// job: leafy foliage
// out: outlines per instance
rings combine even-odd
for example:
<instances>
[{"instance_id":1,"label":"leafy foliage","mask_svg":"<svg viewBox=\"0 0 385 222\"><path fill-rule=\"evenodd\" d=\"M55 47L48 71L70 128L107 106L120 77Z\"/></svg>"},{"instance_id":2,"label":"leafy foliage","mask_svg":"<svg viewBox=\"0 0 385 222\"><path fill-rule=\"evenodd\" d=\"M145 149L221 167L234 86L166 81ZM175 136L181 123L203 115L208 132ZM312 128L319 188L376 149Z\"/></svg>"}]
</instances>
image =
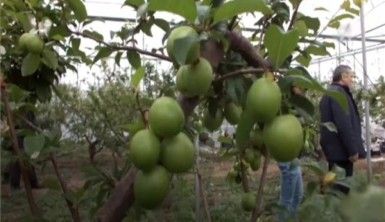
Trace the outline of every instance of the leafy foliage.
<instances>
[{"instance_id":1,"label":"leafy foliage","mask_svg":"<svg viewBox=\"0 0 385 222\"><path fill-rule=\"evenodd\" d=\"M252 119L245 104L248 90L254 81L263 75L278 81L283 99L280 114L292 113L300 118L304 128L305 152L313 153L317 150L318 114L316 104L322 93L331 96L346 108L347 100L338 93L327 90L308 73L307 68L313 56L329 55L328 49L335 47L331 43L318 41L317 37L320 31L320 22L318 18L308 16L298 10L301 0L283 1L243 0L222 1L164 0L126 0L123 5L133 7L137 13L138 20L136 24L126 23L116 31L111 31L109 39L90 26L94 21L89 18L83 0L53 1L30 0L26 1L3 0L1 4L1 45L5 50L1 60L1 83L5 82L10 97L12 112L16 121L18 136L23 137L26 159L31 163L44 165L51 154L74 154L88 147L90 162L84 169L86 180L84 188L70 190L64 197L78 207L85 202L88 207L88 217L93 219L97 210L105 203L116 183L131 166L127 150L130 139L135 133L146 126L145 112L150 106L153 100L161 96L180 97L180 102L188 116L184 131L192 137L203 130L200 124L203 113L222 113L226 104L231 102L244 109L235 140L229 137L219 137L220 142L231 144L231 148L222 152L222 157L234 160L235 181L246 183L248 165L244 160L245 150L251 147L250 132L264 129L264 125ZM177 67L188 62L186 58L191 46L197 43L201 45L200 54L211 63L215 76L208 92L195 98L185 98L175 91L175 75ZM164 31L163 43L174 24L158 16L159 12L169 12L185 19L181 24L190 26L199 34L199 38L189 37L176 40L175 59L163 54L164 47L148 50L138 47L137 34L141 32L158 39L162 36L153 36L152 27L156 25ZM337 209L340 204L341 198L326 194L325 184L313 182L308 185L309 195L302 206L300 218L306 220L342 221ZM58 84L61 77L76 72L78 64L98 67L103 74L101 86L91 86L85 91L71 85ZM384 80L382 79L372 92L358 92L361 98L370 99L372 113L378 121L384 118ZM327 23L328 27L339 28L341 20L354 18L358 14L357 1L344 0L339 13ZM43 43L41 54L25 51L19 41L20 36L26 32L36 34ZM256 30L251 39L259 41L257 45L242 36L240 15L245 13L254 14ZM115 161L112 171L93 162L94 155L102 151L112 156ZM146 62L147 55L173 62L174 68L161 73L156 65ZM9 125L2 129L2 152L9 156L10 144ZM214 219L237 219L223 216L219 212L227 210L229 206L217 206L213 209ZM309 168L315 171L319 180L327 172L321 167L312 164ZM48 179L47 183L53 193L58 191L57 181ZM44 207L55 206L55 200L48 197L41 203ZM44 215L47 220L61 216L63 212L49 212ZM193 207L190 201L174 200L192 211ZM133 217L152 216L139 208ZM177 220L192 220L194 215L176 215ZM25 120L31 113L38 119L32 122L33 126ZM314 209L325 213L311 215L306 213ZM86 40L92 40L91 49L86 49ZM192 192L185 184L177 184L187 189L179 192ZM261 146L259 152L266 157L266 149ZM328 123L322 123L332 131L334 127ZM293 88L298 88L302 93L295 93ZM49 28L43 28L45 21ZM124 160L118 163L117 157ZM250 73L243 70L250 69Z\"/></svg>"}]
</instances>

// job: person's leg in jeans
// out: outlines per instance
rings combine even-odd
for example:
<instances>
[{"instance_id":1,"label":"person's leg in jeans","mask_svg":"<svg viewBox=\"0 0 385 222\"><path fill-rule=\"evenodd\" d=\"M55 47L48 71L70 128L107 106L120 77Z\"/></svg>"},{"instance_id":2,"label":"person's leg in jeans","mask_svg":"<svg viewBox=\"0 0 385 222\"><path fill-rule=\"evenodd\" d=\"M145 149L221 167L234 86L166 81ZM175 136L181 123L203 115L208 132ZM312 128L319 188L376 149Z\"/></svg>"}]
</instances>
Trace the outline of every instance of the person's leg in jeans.
<instances>
[{"instance_id":1,"label":"person's leg in jeans","mask_svg":"<svg viewBox=\"0 0 385 222\"><path fill-rule=\"evenodd\" d=\"M279 221L282 222L287 221L288 219L296 216L297 210L303 196L303 187L301 171L300 166L292 164L292 162L287 163L279 163L278 165L281 171L281 183L280 204L284 209L279 215Z\"/></svg>"},{"instance_id":2,"label":"person's leg in jeans","mask_svg":"<svg viewBox=\"0 0 385 222\"><path fill-rule=\"evenodd\" d=\"M295 189L293 200L293 205L294 213L296 213L303 198L304 192L302 176L302 172L300 167L298 164L297 166L293 166L294 168L293 170L296 176L295 175L296 180Z\"/></svg>"}]
</instances>

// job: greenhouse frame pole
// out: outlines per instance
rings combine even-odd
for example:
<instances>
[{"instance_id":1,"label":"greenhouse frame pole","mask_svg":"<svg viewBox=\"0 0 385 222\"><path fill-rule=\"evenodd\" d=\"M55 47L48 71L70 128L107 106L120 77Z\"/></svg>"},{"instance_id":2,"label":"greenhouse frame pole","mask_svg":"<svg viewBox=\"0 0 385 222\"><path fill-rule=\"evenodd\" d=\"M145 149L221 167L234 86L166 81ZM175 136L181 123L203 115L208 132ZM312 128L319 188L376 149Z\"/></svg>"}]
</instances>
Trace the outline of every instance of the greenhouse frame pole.
<instances>
[{"instance_id":1,"label":"greenhouse frame pole","mask_svg":"<svg viewBox=\"0 0 385 222\"><path fill-rule=\"evenodd\" d=\"M371 156L371 141L369 117L369 102L366 98L364 102L365 110L365 139L367 151L367 174L368 180L370 183L372 175ZM364 4L362 1L361 5L360 20L361 24L362 52L363 70L364 90L365 92L368 90L368 86L367 65L366 51L365 32L365 25L364 8Z\"/></svg>"}]
</instances>

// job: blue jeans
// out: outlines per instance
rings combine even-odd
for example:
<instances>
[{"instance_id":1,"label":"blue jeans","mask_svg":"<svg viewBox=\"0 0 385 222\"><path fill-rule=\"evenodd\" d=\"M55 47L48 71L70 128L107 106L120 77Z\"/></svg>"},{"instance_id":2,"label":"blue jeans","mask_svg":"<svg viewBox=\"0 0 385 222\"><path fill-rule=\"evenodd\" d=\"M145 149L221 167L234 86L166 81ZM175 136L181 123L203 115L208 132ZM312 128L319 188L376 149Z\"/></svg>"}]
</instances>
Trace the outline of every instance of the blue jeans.
<instances>
[{"instance_id":1,"label":"blue jeans","mask_svg":"<svg viewBox=\"0 0 385 222\"><path fill-rule=\"evenodd\" d=\"M278 163L279 168L281 172L281 188L279 204L284 208L279 214L279 222L285 222L291 218L295 218L301 201L303 197L303 187L302 174L301 169L297 161L291 161L293 162Z\"/></svg>"}]
</instances>

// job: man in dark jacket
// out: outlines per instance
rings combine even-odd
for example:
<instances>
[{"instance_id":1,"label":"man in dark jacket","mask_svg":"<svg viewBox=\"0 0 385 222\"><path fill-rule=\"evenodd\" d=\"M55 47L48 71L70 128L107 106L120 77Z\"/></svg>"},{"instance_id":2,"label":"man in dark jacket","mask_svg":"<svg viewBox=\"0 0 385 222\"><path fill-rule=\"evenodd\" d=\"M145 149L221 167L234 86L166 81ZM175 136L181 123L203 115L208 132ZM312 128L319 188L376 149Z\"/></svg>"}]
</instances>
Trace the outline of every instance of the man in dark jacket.
<instances>
[{"instance_id":1,"label":"man in dark jacket","mask_svg":"<svg viewBox=\"0 0 385 222\"><path fill-rule=\"evenodd\" d=\"M320 143L323 151L329 164L329 170L333 168L336 165L346 170L346 176L349 177L353 175L353 163L360 157L365 157L365 150L363 146L363 141L361 135L361 127L360 118L357 107L350 90L352 88L353 84L354 73L350 67L345 65L338 65L333 73L333 82L328 89L337 91L341 93L346 97L348 104L346 110L341 107L338 102L329 96L325 95L321 100L320 105L321 123L331 122L336 126L337 132L333 132L321 125L321 138Z\"/></svg>"}]
</instances>

